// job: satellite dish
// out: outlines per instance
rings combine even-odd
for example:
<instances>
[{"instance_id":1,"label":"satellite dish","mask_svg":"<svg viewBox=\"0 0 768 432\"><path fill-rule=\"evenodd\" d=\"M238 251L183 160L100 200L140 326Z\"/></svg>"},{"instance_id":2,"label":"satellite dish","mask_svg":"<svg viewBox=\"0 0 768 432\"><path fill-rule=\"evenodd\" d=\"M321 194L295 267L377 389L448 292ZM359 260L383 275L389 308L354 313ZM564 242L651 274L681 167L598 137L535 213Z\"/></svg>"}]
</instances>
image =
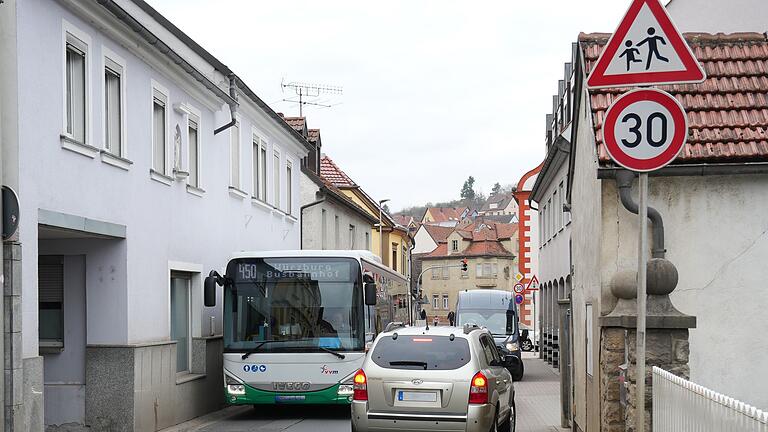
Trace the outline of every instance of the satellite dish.
<instances>
[{"instance_id":1,"label":"satellite dish","mask_svg":"<svg viewBox=\"0 0 768 432\"><path fill-rule=\"evenodd\" d=\"M18 228L20 217L20 213L18 196L14 190L9 187L4 185L2 188L2 239L7 240L15 234Z\"/></svg>"}]
</instances>

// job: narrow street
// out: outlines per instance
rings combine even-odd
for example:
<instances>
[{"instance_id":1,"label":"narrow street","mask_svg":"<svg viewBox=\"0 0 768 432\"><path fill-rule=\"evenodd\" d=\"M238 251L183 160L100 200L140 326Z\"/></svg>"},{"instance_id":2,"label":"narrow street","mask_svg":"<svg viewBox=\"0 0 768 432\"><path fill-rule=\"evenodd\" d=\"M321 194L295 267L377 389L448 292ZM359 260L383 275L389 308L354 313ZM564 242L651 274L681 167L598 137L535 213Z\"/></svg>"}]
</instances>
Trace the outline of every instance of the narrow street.
<instances>
[{"instance_id":1,"label":"narrow street","mask_svg":"<svg viewBox=\"0 0 768 432\"><path fill-rule=\"evenodd\" d=\"M349 411L347 407L302 407L283 405L285 406L267 406L256 409L249 407L230 407L220 411L165 430L164 432L274 432L280 431L291 432L338 432L350 430ZM516 383L516 403L518 411L517 432L553 432L567 430L559 428L559 378L549 365L527 353L525 361L525 380Z\"/></svg>"}]
</instances>

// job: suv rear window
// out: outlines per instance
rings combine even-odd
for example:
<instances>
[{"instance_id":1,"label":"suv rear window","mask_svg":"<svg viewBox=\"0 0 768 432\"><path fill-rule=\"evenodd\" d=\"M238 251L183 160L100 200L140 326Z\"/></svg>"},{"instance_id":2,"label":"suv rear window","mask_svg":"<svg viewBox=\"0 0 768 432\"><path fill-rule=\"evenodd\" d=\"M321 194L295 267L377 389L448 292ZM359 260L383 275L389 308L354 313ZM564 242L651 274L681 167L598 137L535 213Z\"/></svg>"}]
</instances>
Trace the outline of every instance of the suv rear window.
<instances>
[{"instance_id":1,"label":"suv rear window","mask_svg":"<svg viewBox=\"0 0 768 432\"><path fill-rule=\"evenodd\" d=\"M470 359L470 348L466 339L456 337L452 340L446 336L415 335L417 336L399 336L396 340L389 336L381 338L376 345L371 355L372 360L380 367L394 369L425 370L446 370L457 369L467 364Z\"/></svg>"}]
</instances>

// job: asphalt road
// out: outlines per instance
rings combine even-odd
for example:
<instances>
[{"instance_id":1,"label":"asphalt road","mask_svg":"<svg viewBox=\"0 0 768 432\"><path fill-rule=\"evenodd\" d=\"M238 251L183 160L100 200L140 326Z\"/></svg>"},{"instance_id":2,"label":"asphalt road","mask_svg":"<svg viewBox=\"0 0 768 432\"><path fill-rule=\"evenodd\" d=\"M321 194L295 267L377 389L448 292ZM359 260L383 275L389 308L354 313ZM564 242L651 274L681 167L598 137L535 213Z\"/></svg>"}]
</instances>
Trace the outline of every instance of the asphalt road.
<instances>
[{"instance_id":1,"label":"asphalt road","mask_svg":"<svg viewBox=\"0 0 768 432\"><path fill-rule=\"evenodd\" d=\"M345 406L334 407L322 406L277 405L256 408L248 407L230 407L213 414L164 430L164 432L349 432L351 428L349 407ZM530 354L525 354L526 375L523 381L515 383L518 414L518 432L547 432L564 431L556 426L559 422L559 378L550 367Z\"/></svg>"}]
</instances>

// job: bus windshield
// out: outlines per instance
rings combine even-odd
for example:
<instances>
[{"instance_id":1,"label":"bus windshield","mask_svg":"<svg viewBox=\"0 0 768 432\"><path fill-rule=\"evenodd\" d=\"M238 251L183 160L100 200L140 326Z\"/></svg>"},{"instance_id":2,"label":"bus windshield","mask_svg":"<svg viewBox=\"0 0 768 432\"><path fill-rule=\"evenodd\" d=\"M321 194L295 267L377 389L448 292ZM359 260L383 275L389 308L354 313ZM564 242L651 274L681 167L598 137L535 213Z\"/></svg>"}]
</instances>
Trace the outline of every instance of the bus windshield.
<instances>
[{"instance_id":1,"label":"bus windshield","mask_svg":"<svg viewBox=\"0 0 768 432\"><path fill-rule=\"evenodd\" d=\"M485 326L493 335L510 335L515 334L517 321L515 311L509 310L481 309L474 309L470 310L462 310L459 315L459 320L458 325L462 326L466 324L476 324L480 326Z\"/></svg>"},{"instance_id":2,"label":"bus windshield","mask_svg":"<svg viewBox=\"0 0 768 432\"><path fill-rule=\"evenodd\" d=\"M328 350L341 351L364 350L364 313L360 269L360 265L355 259L339 258L246 258L231 261L227 269L228 282L224 291L224 332L225 352L240 352L258 348L258 352L300 352Z\"/></svg>"}]
</instances>

